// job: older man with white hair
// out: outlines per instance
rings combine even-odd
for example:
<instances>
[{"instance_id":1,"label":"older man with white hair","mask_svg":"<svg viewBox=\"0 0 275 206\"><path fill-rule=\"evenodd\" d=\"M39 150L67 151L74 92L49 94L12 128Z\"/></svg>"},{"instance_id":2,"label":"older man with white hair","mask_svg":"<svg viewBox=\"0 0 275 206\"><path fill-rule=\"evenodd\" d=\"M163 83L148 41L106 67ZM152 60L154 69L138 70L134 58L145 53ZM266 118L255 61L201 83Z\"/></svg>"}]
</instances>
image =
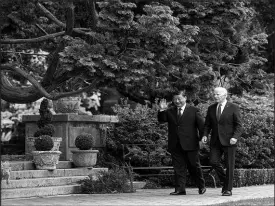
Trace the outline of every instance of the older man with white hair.
<instances>
[{"instance_id":1,"label":"older man with white hair","mask_svg":"<svg viewBox=\"0 0 275 206\"><path fill-rule=\"evenodd\" d=\"M219 178L223 185L222 190L222 196L232 196L233 180L235 164L235 156L237 144L237 140L240 138L242 131L242 125L239 107L235 104L227 101L227 90L222 87L216 87L214 90L214 98L217 102L211 105L210 105L208 109L204 127L204 135L201 142L206 143L208 140L208 136L211 132L210 145L210 163L216 171ZM225 173L221 162L221 158L224 153L224 155L226 172Z\"/></svg>"}]
</instances>

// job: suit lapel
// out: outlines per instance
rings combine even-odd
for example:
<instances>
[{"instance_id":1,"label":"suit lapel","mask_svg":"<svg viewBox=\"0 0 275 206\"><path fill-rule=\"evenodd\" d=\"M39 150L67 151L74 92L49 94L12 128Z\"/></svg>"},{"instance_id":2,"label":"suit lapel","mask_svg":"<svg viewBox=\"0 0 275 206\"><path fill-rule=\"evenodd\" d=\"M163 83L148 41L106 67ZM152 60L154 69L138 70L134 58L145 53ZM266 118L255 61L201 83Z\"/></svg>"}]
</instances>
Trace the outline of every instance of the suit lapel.
<instances>
[{"instance_id":1,"label":"suit lapel","mask_svg":"<svg viewBox=\"0 0 275 206\"><path fill-rule=\"evenodd\" d=\"M229 106L229 103L227 102L221 114L220 119L222 119L224 115L228 110Z\"/></svg>"},{"instance_id":2,"label":"suit lapel","mask_svg":"<svg viewBox=\"0 0 275 206\"><path fill-rule=\"evenodd\" d=\"M171 111L173 116L175 117L175 121L177 122L178 121L177 116L177 107L174 107Z\"/></svg>"},{"instance_id":3,"label":"suit lapel","mask_svg":"<svg viewBox=\"0 0 275 206\"><path fill-rule=\"evenodd\" d=\"M213 108L213 113L216 119L216 121L218 121L217 116L217 108L218 104L217 102Z\"/></svg>"}]
</instances>

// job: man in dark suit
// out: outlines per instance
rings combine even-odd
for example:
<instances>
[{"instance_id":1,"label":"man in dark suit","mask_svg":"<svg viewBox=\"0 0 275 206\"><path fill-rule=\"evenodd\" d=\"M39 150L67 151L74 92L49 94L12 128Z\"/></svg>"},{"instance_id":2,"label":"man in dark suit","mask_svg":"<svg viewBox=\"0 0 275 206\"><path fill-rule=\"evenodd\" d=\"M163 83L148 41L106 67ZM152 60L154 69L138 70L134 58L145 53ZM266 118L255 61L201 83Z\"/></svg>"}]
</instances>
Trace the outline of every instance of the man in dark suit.
<instances>
[{"instance_id":1,"label":"man in dark suit","mask_svg":"<svg viewBox=\"0 0 275 206\"><path fill-rule=\"evenodd\" d=\"M175 192L170 193L170 195L186 195L186 188L185 190L187 168L192 178L196 183L199 189L199 194L204 194L206 190L205 185L205 180L204 180L199 157L199 141L201 140L203 132L204 121L202 117L197 108L186 103L186 96L184 91L180 91L173 96L173 102L174 106L169 109L165 99L160 101L160 109L158 113L158 122L163 123L168 122L168 150L171 154L174 169L176 186L175 187Z\"/></svg>"},{"instance_id":2,"label":"man in dark suit","mask_svg":"<svg viewBox=\"0 0 275 206\"><path fill-rule=\"evenodd\" d=\"M202 139L202 143L207 143L208 137L211 131L210 148L210 163L216 171L219 178L223 185L222 190L222 196L232 196L233 180L235 161L236 146L237 141L241 135L242 131L242 125L239 108L236 104L231 103L226 100L227 96L227 90L222 87L218 87L214 89L214 96L216 103L209 106L205 122L204 131L204 135ZM221 162L221 158L224 153L226 171L225 173Z\"/></svg>"}]
</instances>

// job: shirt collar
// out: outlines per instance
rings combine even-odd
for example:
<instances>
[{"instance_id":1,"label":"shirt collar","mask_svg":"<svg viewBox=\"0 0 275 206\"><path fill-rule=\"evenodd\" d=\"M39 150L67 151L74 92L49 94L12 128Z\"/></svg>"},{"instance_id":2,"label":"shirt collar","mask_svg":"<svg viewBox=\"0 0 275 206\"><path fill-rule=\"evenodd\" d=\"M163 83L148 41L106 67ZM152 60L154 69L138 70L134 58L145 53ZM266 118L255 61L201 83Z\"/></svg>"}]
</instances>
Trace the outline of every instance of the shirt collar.
<instances>
[{"instance_id":1,"label":"shirt collar","mask_svg":"<svg viewBox=\"0 0 275 206\"><path fill-rule=\"evenodd\" d=\"M185 111L184 110L186 106L186 104L184 104L181 108L180 106L181 110L181 111Z\"/></svg>"},{"instance_id":2,"label":"shirt collar","mask_svg":"<svg viewBox=\"0 0 275 206\"><path fill-rule=\"evenodd\" d=\"M226 105L227 101L226 99L225 101L220 104L223 108L225 105ZM218 102L218 104L219 104L219 103Z\"/></svg>"}]
</instances>

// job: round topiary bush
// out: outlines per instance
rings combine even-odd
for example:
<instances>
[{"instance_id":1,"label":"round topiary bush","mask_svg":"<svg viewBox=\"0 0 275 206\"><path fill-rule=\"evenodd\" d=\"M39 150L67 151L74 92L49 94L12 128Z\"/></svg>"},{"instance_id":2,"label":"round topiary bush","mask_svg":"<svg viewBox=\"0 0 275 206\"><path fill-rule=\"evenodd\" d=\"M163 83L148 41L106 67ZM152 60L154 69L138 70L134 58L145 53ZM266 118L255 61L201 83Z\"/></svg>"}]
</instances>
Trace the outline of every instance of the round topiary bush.
<instances>
[{"instance_id":1,"label":"round topiary bush","mask_svg":"<svg viewBox=\"0 0 275 206\"><path fill-rule=\"evenodd\" d=\"M36 138L35 137L34 145L37 151L49 151L53 148L54 144L54 142L52 138L48 135L42 135L40 136Z\"/></svg>"},{"instance_id":2,"label":"round topiary bush","mask_svg":"<svg viewBox=\"0 0 275 206\"><path fill-rule=\"evenodd\" d=\"M34 137L38 137L42 135L46 135L53 136L53 135L55 131L55 129L53 125L52 124L49 124L45 125L45 126L41 128L37 131L34 133Z\"/></svg>"},{"instance_id":3,"label":"round topiary bush","mask_svg":"<svg viewBox=\"0 0 275 206\"><path fill-rule=\"evenodd\" d=\"M77 136L75 140L75 145L78 149L83 150L87 150L91 149L94 145L94 140L93 135L85 133L87 134L82 134Z\"/></svg>"},{"instance_id":4,"label":"round topiary bush","mask_svg":"<svg viewBox=\"0 0 275 206\"><path fill-rule=\"evenodd\" d=\"M39 130L34 133L34 137L38 137L42 135L40 130Z\"/></svg>"}]
</instances>

